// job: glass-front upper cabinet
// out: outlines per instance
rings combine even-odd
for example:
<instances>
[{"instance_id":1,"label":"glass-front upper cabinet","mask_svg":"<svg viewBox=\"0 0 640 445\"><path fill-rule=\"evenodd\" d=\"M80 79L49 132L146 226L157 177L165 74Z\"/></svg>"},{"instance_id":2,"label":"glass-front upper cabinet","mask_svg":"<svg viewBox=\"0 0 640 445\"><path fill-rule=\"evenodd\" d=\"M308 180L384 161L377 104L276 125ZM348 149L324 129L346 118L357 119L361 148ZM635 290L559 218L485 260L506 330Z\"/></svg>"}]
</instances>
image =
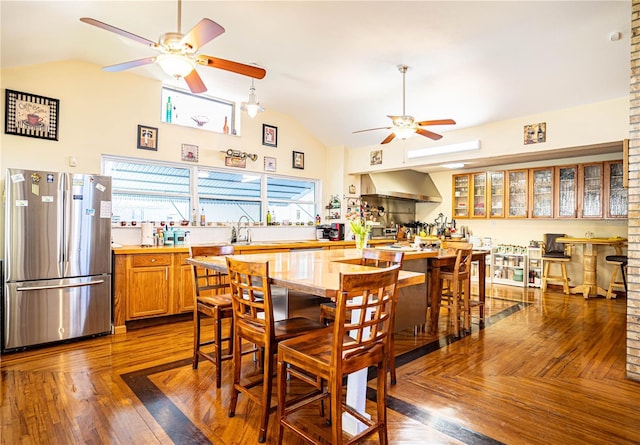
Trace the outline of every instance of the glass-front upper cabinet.
<instances>
[{"instance_id":1,"label":"glass-front upper cabinet","mask_svg":"<svg viewBox=\"0 0 640 445\"><path fill-rule=\"evenodd\" d=\"M469 218L469 206L470 174L464 174L462 175L452 175L453 185L452 214L454 218Z\"/></svg>"},{"instance_id":2,"label":"glass-front upper cabinet","mask_svg":"<svg viewBox=\"0 0 640 445\"><path fill-rule=\"evenodd\" d=\"M549 218L553 217L553 174L554 170L552 166L541 168L531 169L529 173L530 179L530 184L529 188L530 194L529 198L530 208L530 216L533 218Z\"/></svg>"},{"instance_id":3,"label":"glass-front upper cabinet","mask_svg":"<svg viewBox=\"0 0 640 445\"><path fill-rule=\"evenodd\" d=\"M475 173L471 174L472 192L472 218L486 218L487 214L486 198L487 194L486 179L486 174L484 173Z\"/></svg>"},{"instance_id":4,"label":"glass-front upper cabinet","mask_svg":"<svg viewBox=\"0 0 640 445\"><path fill-rule=\"evenodd\" d=\"M509 218L526 218L528 210L527 200L528 196L527 192L528 180L528 170L512 170L507 172L506 197L507 206L506 207L508 211L506 216Z\"/></svg>"},{"instance_id":5,"label":"glass-front upper cabinet","mask_svg":"<svg viewBox=\"0 0 640 445\"><path fill-rule=\"evenodd\" d=\"M504 218L504 190L505 172L502 171L487 172L490 208L489 216L492 218Z\"/></svg>"},{"instance_id":6,"label":"glass-front upper cabinet","mask_svg":"<svg viewBox=\"0 0 640 445\"><path fill-rule=\"evenodd\" d=\"M580 184L581 188L580 193L581 200L580 213L581 217L586 218L602 218L603 214L603 163L580 164Z\"/></svg>"},{"instance_id":7,"label":"glass-front upper cabinet","mask_svg":"<svg viewBox=\"0 0 640 445\"><path fill-rule=\"evenodd\" d=\"M617 160L615 161L608 161L604 163L604 172L605 184L604 203L606 214L606 218L628 218L628 190L623 186L624 180L623 160Z\"/></svg>"},{"instance_id":8,"label":"glass-front upper cabinet","mask_svg":"<svg viewBox=\"0 0 640 445\"><path fill-rule=\"evenodd\" d=\"M555 168L555 183L557 191L555 195L555 217L560 218L577 218L578 178L578 167L575 165L568 165L566 166L560 166Z\"/></svg>"}]
</instances>

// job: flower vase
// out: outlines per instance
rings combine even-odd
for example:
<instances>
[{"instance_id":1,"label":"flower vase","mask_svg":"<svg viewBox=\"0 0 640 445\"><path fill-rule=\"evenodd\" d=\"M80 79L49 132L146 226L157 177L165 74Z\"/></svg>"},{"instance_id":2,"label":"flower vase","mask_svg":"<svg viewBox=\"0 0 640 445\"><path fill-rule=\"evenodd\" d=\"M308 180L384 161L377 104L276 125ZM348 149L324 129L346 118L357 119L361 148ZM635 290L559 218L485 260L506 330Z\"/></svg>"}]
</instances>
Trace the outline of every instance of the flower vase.
<instances>
[{"instance_id":1,"label":"flower vase","mask_svg":"<svg viewBox=\"0 0 640 445\"><path fill-rule=\"evenodd\" d=\"M365 233L357 234L355 234L355 245L358 252L362 252L363 249L367 247L367 234Z\"/></svg>"}]
</instances>

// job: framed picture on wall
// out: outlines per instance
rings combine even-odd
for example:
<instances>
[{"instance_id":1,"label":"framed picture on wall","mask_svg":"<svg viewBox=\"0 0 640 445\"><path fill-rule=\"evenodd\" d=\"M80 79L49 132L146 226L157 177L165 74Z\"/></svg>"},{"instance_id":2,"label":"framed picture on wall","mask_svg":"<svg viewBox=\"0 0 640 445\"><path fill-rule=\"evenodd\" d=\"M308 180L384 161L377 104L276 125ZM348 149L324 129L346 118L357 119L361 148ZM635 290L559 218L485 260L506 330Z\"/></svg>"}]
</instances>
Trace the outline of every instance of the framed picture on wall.
<instances>
[{"instance_id":1,"label":"framed picture on wall","mask_svg":"<svg viewBox=\"0 0 640 445\"><path fill-rule=\"evenodd\" d=\"M292 167L298 169L304 169L304 153L302 152L293 151Z\"/></svg>"},{"instance_id":2,"label":"framed picture on wall","mask_svg":"<svg viewBox=\"0 0 640 445\"><path fill-rule=\"evenodd\" d=\"M265 124L263 124L263 136L262 145L274 147L277 147L277 127Z\"/></svg>"},{"instance_id":3,"label":"framed picture on wall","mask_svg":"<svg viewBox=\"0 0 640 445\"><path fill-rule=\"evenodd\" d=\"M5 102L5 133L8 134L52 140L58 140L58 128L59 100L33 94L6 89Z\"/></svg>"},{"instance_id":4,"label":"framed picture on wall","mask_svg":"<svg viewBox=\"0 0 640 445\"><path fill-rule=\"evenodd\" d=\"M277 164L275 163L277 162L275 157L269 157L265 156L264 159L264 171L273 172L275 172Z\"/></svg>"},{"instance_id":5,"label":"framed picture on wall","mask_svg":"<svg viewBox=\"0 0 640 445\"><path fill-rule=\"evenodd\" d=\"M137 140L137 149L143 149L157 151L158 147L157 145L158 139L158 128L145 126L143 125L138 125Z\"/></svg>"},{"instance_id":6,"label":"framed picture on wall","mask_svg":"<svg viewBox=\"0 0 640 445\"><path fill-rule=\"evenodd\" d=\"M183 161L194 162L198 162L198 146L189 144L182 144L181 149L181 155Z\"/></svg>"}]
</instances>

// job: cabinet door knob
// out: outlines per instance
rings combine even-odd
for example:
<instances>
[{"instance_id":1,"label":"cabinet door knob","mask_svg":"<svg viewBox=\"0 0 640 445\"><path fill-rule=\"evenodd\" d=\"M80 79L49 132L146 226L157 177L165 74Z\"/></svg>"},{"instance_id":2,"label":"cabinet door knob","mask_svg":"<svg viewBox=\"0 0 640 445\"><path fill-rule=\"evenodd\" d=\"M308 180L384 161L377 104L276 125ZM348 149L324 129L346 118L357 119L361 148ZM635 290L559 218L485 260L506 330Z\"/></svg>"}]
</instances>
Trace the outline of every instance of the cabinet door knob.
<instances>
[{"instance_id":1,"label":"cabinet door knob","mask_svg":"<svg viewBox=\"0 0 640 445\"><path fill-rule=\"evenodd\" d=\"M152 263L157 261L155 260L157 259L152 259L151 261Z\"/></svg>"}]
</instances>

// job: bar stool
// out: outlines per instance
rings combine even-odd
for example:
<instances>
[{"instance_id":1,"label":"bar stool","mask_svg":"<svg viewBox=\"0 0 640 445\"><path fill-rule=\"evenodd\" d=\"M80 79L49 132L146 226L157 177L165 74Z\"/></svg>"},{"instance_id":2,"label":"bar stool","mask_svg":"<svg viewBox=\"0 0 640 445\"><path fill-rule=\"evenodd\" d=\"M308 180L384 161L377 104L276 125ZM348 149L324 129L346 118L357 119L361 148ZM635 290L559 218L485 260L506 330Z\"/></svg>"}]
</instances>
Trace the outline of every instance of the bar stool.
<instances>
[{"instance_id":1,"label":"bar stool","mask_svg":"<svg viewBox=\"0 0 640 445\"><path fill-rule=\"evenodd\" d=\"M319 331L280 343L278 350L277 378L278 382L278 414L279 426L277 443L282 445L285 427L307 442L318 444L331 443L336 445L346 443L350 444L359 443L366 436L377 433L379 444L388 444L386 405L386 370L390 333L397 303L397 285L399 265L364 273L340 274L340 289L337 299L337 317L330 331ZM343 377L370 366L376 366L376 415L370 416L347 404L343 395ZM327 382L321 393L313 392L306 396L287 400L287 374L293 369L312 374ZM331 412L330 421L332 440L328 441L310 429L321 423L309 416L308 406L328 398ZM361 423L362 427L356 435L346 440L343 434L343 413L348 413ZM360 316L354 321L348 313L359 310Z\"/></svg>"},{"instance_id":2,"label":"bar stool","mask_svg":"<svg viewBox=\"0 0 640 445\"><path fill-rule=\"evenodd\" d=\"M625 255L610 255L605 257L607 264L611 264L613 266L606 298L609 299L617 297L613 290L618 289L627 291L626 276L625 271L628 261L628 257ZM618 271L620 271L622 281L618 281Z\"/></svg>"},{"instance_id":3,"label":"bar stool","mask_svg":"<svg viewBox=\"0 0 640 445\"><path fill-rule=\"evenodd\" d=\"M197 369L200 357L210 361L215 365L216 388L221 388L221 372L222 362L232 358L233 335L222 337L222 319L229 319L231 323L230 332L232 332L232 301L229 292L229 285L226 281L226 274L209 269L192 265L193 272L195 293L194 312L194 326L193 369ZM200 257L230 255L234 254L234 246L190 246L190 257ZM213 338L205 341L201 341L201 332L202 320L205 316L213 319ZM223 342L228 342L228 353L222 356L222 348ZM205 352L201 348L207 346L212 346L212 352Z\"/></svg>"},{"instance_id":4,"label":"bar stool","mask_svg":"<svg viewBox=\"0 0 640 445\"><path fill-rule=\"evenodd\" d=\"M403 252L387 251L371 248L363 249L360 264L380 268L385 268L394 265L402 265L404 254ZM334 322L336 315L336 302L325 302L320 305L320 320L323 324L328 325ZM389 366L391 384L397 384L396 374L394 337L395 320L392 320L393 325L391 326Z\"/></svg>"},{"instance_id":5,"label":"bar stool","mask_svg":"<svg viewBox=\"0 0 640 445\"><path fill-rule=\"evenodd\" d=\"M234 327L233 332L233 386L230 396L228 416L234 418L239 394L242 393L260 406L260 422L258 442L265 443L269 416L272 410L271 401L274 366L274 358L280 342L317 330L327 331L327 327L317 321L301 317L294 317L275 322L272 302L271 287L269 283L269 262L247 262L227 257L227 263L233 308ZM255 345L263 351L262 373L242 373L242 340ZM308 378L307 382L313 384L317 391L321 391L322 383L319 379ZM261 385L262 391L254 391L253 388ZM293 375L300 376L293 371Z\"/></svg>"},{"instance_id":6,"label":"bar stool","mask_svg":"<svg viewBox=\"0 0 640 445\"><path fill-rule=\"evenodd\" d=\"M456 252L456 261L452 268L442 269L440 273L442 284L443 294L441 300L441 306L447 307L452 316L451 318L454 325L454 334L457 338L460 334L460 312L463 311L463 327L466 331L470 331L471 319L471 287L470 283L471 279L471 266L473 251L473 245L469 243L456 243L451 246ZM478 300L474 305L481 304Z\"/></svg>"},{"instance_id":7,"label":"bar stool","mask_svg":"<svg viewBox=\"0 0 640 445\"><path fill-rule=\"evenodd\" d=\"M542 248L543 272L541 288L542 292L546 292L548 283L563 284L564 293L570 295L569 284L570 279L567 277L566 263L571 261L571 246L557 242L557 238L564 237L566 234L544 234L544 240L542 244ZM552 264L556 264L560 266L561 271L561 275L551 275L550 269Z\"/></svg>"}]
</instances>

